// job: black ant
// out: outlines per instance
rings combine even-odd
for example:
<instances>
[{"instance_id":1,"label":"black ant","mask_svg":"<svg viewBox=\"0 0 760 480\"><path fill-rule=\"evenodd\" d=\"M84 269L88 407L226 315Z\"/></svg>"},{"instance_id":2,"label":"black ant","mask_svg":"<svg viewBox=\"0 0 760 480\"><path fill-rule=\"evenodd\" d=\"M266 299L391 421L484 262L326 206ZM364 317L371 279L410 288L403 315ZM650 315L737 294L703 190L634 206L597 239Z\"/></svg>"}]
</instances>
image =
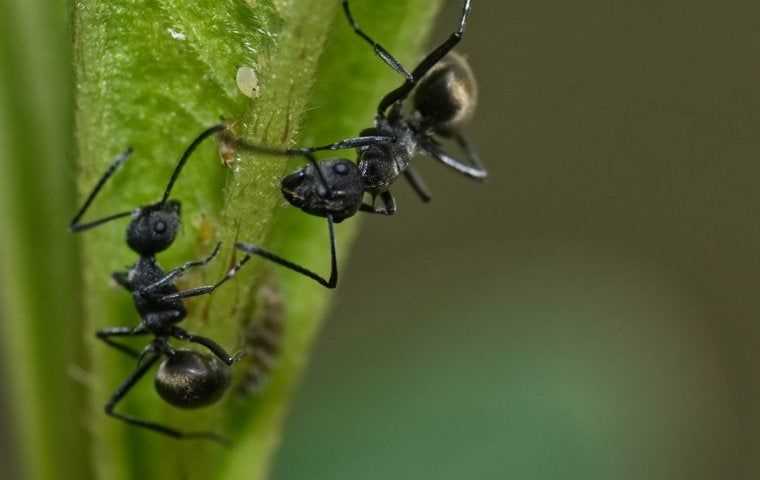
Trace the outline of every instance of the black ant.
<instances>
[{"instance_id":1,"label":"black ant","mask_svg":"<svg viewBox=\"0 0 760 480\"><path fill-rule=\"evenodd\" d=\"M133 217L126 230L127 246L141 257L128 271L113 272L112 279L131 293L141 320L136 327L110 327L97 331L96 336L109 345L137 359L138 364L135 370L117 389L105 406L106 414L133 425L178 438L203 438L224 442L223 438L211 432L182 432L159 424L116 412L115 407L135 385L162 357L166 357L159 367L155 379L155 387L161 397L173 406L184 408L196 408L214 403L222 396L230 383L229 367L238 360L238 356L232 356L213 340L192 334L177 326L187 315L183 299L212 293L217 288L234 276L248 258L242 260L231 268L223 278L215 284L179 291L174 282L190 269L207 265L219 254L221 244L217 244L212 253L205 259L189 262L165 273L156 261L155 255L172 245L180 225L180 202L169 198L173 186L191 154L205 139L221 131L225 126L216 125L201 133L187 148L180 159L159 202L85 223L79 222L104 185L133 152L131 148L117 156L100 179L69 225L72 232L81 232L127 216ZM151 335L155 337L141 353L114 340L111 337L129 337ZM202 345L214 355L208 355L187 349L175 349L168 343L171 338Z\"/></svg>"},{"instance_id":2,"label":"black ant","mask_svg":"<svg viewBox=\"0 0 760 480\"><path fill-rule=\"evenodd\" d=\"M402 85L384 96L379 104L374 126L360 132L360 136L320 147L306 147L282 150L248 144L228 137L229 142L246 149L261 153L305 157L311 163L281 180L281 190L287 201L307 213L327 218L331 255L331 271L329 279L252 244L238 243L236 247L249 255L254 254L302 274L329 288L337 286L337 265L333 223L339 223L360 211L375 214L394 215L397 209L395 200L389 189L402 173L424 203L430 201L431 195L423 180L409 163L418 152L424 153L467 177L483 181L488 175L474 150L460 132L462 125L471 117L476 103L477 89L474 76L465 59L450 52L462 39L471 7L471 0L465 0L458 28L449 38L427 55L410 74L387 50L361 30L351 13L348 0L342 0L343 10L353 30L373 47L377 55L394 70L407 78ZM358 164L343 158L328 159L316 162L315 151L357 149ZM464 152L470 164L465 164L446 153L440 145L439 139L453 139ZM414 90L412 113L403 113L404 102ZM365 192L372 197L372 204L363 202ZM378 195L383 206L375 206Z\"/></svg>"}]
</instances>

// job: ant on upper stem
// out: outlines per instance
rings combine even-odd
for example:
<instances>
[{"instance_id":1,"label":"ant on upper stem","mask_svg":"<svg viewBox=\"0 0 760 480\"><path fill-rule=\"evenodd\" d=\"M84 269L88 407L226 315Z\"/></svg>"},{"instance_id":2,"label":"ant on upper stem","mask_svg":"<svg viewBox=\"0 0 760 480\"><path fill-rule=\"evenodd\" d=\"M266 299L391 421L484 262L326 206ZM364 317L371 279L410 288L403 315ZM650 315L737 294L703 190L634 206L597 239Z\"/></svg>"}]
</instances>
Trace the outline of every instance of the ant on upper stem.
<instances>
[{"instance_id":1,"label":"ant on upper stem","mask_svg":"<svg viewBox=\"0 0 760 480\"><path fill-rule=\"evenodd\" d=\"M310 163L281 180L281 189L286 201L309 214L326 218L331 252L331 273L327 279L297 264L252 244L237 242L236 247L249 255L257 255L304 275L329 288L335 288L338 279L334 228L334 223L339 223L360 211L374 214L393 215L397 209L395 200L389 189L399 176L403 175L424 202L430 201L431 195L421 177L409 163L418 152L427 155L471 179L484 180L488 175L474 150L459 130L473 114L477 98L477 88L474 76L465 59L451 52L463 37L471 8L471 0L465 0L457 30L425 57L411 73L384 48L361 29L351 13L348 0L342 0L343 9L350 25L357 34L374 48L375 53L391 68L405 77L404 83L384 96L378 106L374 126L361 131L359 136L320 147L305 147L282 150L247 143L226 132L222 134L226 141L243 149L266 154L305 157ZM359 163L343 158L334 158L317 161L314 152L356 149ZM458 160L444 151L438 139L452 139L464 152L468 163ZM404 103L413 92L412 112L404 113ZM363 202L365 192L371 196L372 203ZM382 206L376 206L377 196L382 200Z\"/></svg>"},{"instance_id":2,"label":"ant on upper stem","mask_svg":"<svg viewBox=\"0 0 760 480\"><path fill-rule=\"evenodd\" d=\"M139 360L136 369L117 389L105 406L105 413L130 424L177 438L204 438L225 443L225 438L210 432L184 432L153 422L116 412L115 407L135 385L162 357L166 357L160 366L155 378L155 387L161 397L174 406L185 408L196 408L215 403L223 394L231 382L229 368L240 356L229 354L213 340L187 332L178 326L187 314L183 299L209 294L234 276L250 257L244 258L232 267L223 278L214 284L179 291L174 283L190 269L205 266L219 254L221 244L217 244L212 253L205 259L190 261L179 267L166 272L157 263L155 255L169 248L174 241L180 224L180 201L170 199L171 190L190 156L205 139L221 131L225 126L217 125L202 132L185 150L173 172L160 201L86 223L79 222L104 185L132 153L131 147L114 159L70 223L70 230L76 233L88 230L119 218L132 217L125 234L128 247L139 255L138 261L127 271L114 272L111 278L132 294L135 306L141 318L140 324L133 327L109 327L97 331L96 338ZM153 339L141 353L112 339L114 337L127 337L153 335ZM188 349L176 349L168 343L171 338L202 345L214 355L208 355Z\"/></svg>"}]
</instances>

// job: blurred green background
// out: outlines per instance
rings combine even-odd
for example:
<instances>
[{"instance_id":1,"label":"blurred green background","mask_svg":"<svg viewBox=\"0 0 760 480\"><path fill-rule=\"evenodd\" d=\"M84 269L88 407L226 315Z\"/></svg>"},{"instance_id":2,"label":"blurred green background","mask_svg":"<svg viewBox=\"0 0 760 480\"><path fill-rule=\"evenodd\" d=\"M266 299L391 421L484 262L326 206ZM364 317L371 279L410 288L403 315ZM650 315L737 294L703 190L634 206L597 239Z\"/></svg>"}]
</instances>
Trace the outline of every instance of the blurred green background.
<instances>
[{"instance_id":1,"label":"blurred green background","mask_svg":"<svg viewBox=\"0 0 760 480\"><path fill-rule=\"evenodd\" d=\"M760 276L760 230L757 226L760 170L760 10L756 2L652 1L506 2L475 0L472 22L461 51L468 55L481 82L481 106L469 132L493 175L486 185L474 184L422 158L418 163L436 197L431 205L422 205L403 183L394 188L401 210L396 218L367 218L300 395L294 405L274 474L274 479L503 478L536 479L755 479L760 477L760 368L760 300L755 292ZM435 38L443 38L452 29L460 2L448 1ZM0 448L3 478L13 478L12 450Z\"/></svg>"},{"instance_id":2,"label":"blurred green background","mask_svg":"<svg viewBox=\"0 0 760 480\"><path fill-rule=\"evenodd\" d=\"M422 205L404 184L395 188L401 213L396 218L367 218L304 386L293 409L275 479L326 478L337 480L406 478L625 479L760 479L759 356L760 200L760 11L756 2L657 1L596 1L570 2L477 2L463 48L480 80L482 105L469 131L493 174L486 185L473 184L422 158L418 163L435 194L432 205ZM449 1L434 38L444 38L455 21L459 2Z\"/></svg>"}]
</instances>

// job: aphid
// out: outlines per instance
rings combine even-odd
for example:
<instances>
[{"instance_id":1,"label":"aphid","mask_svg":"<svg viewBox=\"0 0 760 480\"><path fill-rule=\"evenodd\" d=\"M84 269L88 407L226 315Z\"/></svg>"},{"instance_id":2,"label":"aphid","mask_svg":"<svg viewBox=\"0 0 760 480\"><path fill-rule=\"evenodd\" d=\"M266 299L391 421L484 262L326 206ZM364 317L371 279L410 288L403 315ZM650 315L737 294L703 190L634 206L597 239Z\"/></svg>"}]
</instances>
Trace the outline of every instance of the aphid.
<instances>
[{"instance_id":1,"label":"aphid","mask_svg":"<svg viewBox=\"0 0 760 480\"><path fill-rule=\"evenodd\" d=\"M410 74L387 50L361 30L351 14L348 0L342 0L344 12L353 30L372 46L379 57L391 68L405 77L404 83L384 96L379 104L374 126L361 131L360 136L319 147L306 147L283 150L248 144L239 140L226 138L239 147L261 153L305 157L310 163L281 181L281 191L289 203L309 214L326 218L331 252L331 272L328 280L299 265L252 244L238 243L236 247L250 255L257 255L304 275L329 288L337 285L337 266L333 223L339 223L360 211L374 214L393 215L397 209L395 200L389 189L398 177L403 175L424 202L430 201L431 196L422 179L409 163L417 153L423 153L466 176L480 181L488 176L476 153L459 130L473 113L477 95L475 79L464 57L450 53L463 37L471 7L471 0L465 1L457 30L445 41L428 54ZM356 149L359 163L343 158L334 158L317 161L314 152L344 149ZM444 152L440 139L451 139L461 147L467 159L465 163ZM404 111L404 103L414 91L410 113ZM365 193L371 195L371 204L364 201ZM378 196L383 205L376 205Z\"/></svg>"},{"instance_id":2,"label":"aphid","mask_svg":"<svg viewBox=\"0 0 760 480\"><path fill-rule=\"evenodd\" d=\"M190 269L205 266L216 257L220 249L220 243L206 259L190 261L165 273L157 262L154 255L169 248L175 239L180 223L180 202L169 198L171 191L189 157L202 141L223 129L220 124L203 131L187 148L180 159L159 202L85 223L79 222L103 186L132 153L131 147L116 158L98 182L69 225L72 232L81 232L127 216L132 217L125 234L128 247L139 255L139 260L127 271L114 272L111 278L132 294L135 306L141 318L140 324L133 327L109 327L97 331L96 337L120 351L138 359L136 369L117 389L105 406L106 414L133 425L178 438L203 438L224 442L223 438L211 432L185 432L114 411L116 406L145 374L164 356L155 378L155 387L160 396L171 405L182 408L196 408L212 404L221 397L231 382L229 368L239 357L231 355L211 339L189 333L177 325L187 314L183 299L209 294L230 279L248 259L245 258L228 270L227 274L215 284L179 291L174 283ZM113 340L113 337L129 337L134 336L154 336L153 340L140 352ZM176 349L170 345L170 338L201 345L210 351L210 355L187 349Z\"/></svg>"},{"instance_id":3,"label":"aphid","mask_svg":"<svg viewBox=\"0 0 760 480\"><path fill-rule=\"evenodd\" d=\"M275 280L269 279L266 284L259 288L256 297L256 308L252 315L254 323L245 327L243 336L245 359L245 369L239 388L241 393L250 395L261 391L276 363L281 350L285 326L285 310L281 294L277 285L272 283Z\"/></svg>"},{"instance_id":4,"label":"aphid","mask_svg":"<svg viewBox=\"0 0 760 480\"><path fill-rule=\"evenodd\" d=\"M246 66L238 68L236 75L236 83L240 92L244 95L252 99L257 97L259 92L259 84L256 72L253 68Z\"/></svg>"}]
</instances>

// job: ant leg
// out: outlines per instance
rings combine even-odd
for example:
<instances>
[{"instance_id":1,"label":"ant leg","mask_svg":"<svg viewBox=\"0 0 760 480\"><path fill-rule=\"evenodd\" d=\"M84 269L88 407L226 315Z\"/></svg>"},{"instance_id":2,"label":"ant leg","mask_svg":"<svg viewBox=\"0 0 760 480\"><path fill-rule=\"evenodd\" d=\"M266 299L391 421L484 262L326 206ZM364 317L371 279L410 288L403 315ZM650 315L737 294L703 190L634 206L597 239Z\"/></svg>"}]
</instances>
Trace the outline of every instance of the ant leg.
<instances>
[{"instance_id":1,"label":"ant leg","mask_svg":"<svg viewBox=\"0 0 760 480\"><path fill-rule=\"evenodd\" d=\"M481 170L486 176L488 175L486 170L484 166L481 161L480 157L478 153L475 149L463 135L458 133L453 136L455 140L459 146L465 153L471 165L477 169Z\"/></svg>"},{"instance_id":2,"label":"ant leg","mask_svg":"<svg viewBox=\"0 0 760 480\"><path fill-rule=\"evenodd\" d=\"M257 255L314 280L324 286L331 289L336 287L338 278L335 238L333 221L332 216L328 215L327 219L330 245L331 255L331 271L329 279L327 280L315 273L301 266L265 250L255 245L242 243L237 243L235 247L249 255Z\"/></svg>"},{"instance_id":3,"label":"ant leg","mask_svg":"<svg viewBox=\"0 0 760 480\"><path fill-rule=\"evenodd\" d=\"M169 272L163 277L151 284L140 289L141 294L147 293L171 282L185 274L189 269L197 267L204 266L211 262L219 253L221 246L221 242L218 242L211 254L205 259L187 262L180 267L174 269Z\"/></svg>"},{"instance_id":4,"label":"ant leg","mask_svg":"<svg viewBox=\"0 0 760 480\"><path fill-rule=\"evenodd\" d=\"M422 141L419 146L433 158L456 171L468 177L478 180L483 180L488 176L488 172L481 166L476 158L472 156L472 150L468 154L469 159L475 166L466 165L466 164L449 155L432 142L426 141Z\"/></svg>"},{"instance_id":5,"label":"ant leg","mask_svg":"<svg viewBox=\"0 0 760 480\"><path fill-rule=\"evenodd\" d=\"M180 340L202 345L208 349L218 358L227 365L230 366L237 362L242 357L242 353L238 353L233 356L227 353L225 349L214 341L208 338L191 334L179 327L174 327L171 335Z\"/></svg>"},{"instance_id":6,"label":"ant leg","mask_svg":"<svg viewBox=\"0 0 760 480\"><path fill-rule=\"evenodd\" d=\"M134 372L119 386L105 406L105 413L128 424L146 429L178 439L183 439L202 438L218 442L224 444L228 443L226 439L216 434L209 432L182 432L166 426L153 422L142 420L132 416L114 412L116 406L160 358L160 354L154 352L153 354L148 356L145 361L138 365Z\"/></svg>"},{"instance_id":7,"label":"ant leg","mask_svg":"<svg viewBox=\"0 0 760 480\"><path fill-rule=\"evenodd\" d=\"M119 271L121 272L113 272L111 276L114 281L120 286L131 292L133 291L132 283L129 279L129 272Z\"/></svg>"},{"instance_id":8,"label":"ant leg","mask_svg":"<svg viewBox=\"0 0 760 480\"><path fill-rule=\"evenodd\" d=\"M396 203L394 198L390 192L386 191L381 194L381 200L383 201L384 207L379 208L374 205L374 197L373 200L373 204L362 203L360 207L360 211L368 213L390 216L395 215L397 211Z\"/></svg>"},{"instance_id":9,"label":"ant leg","mask_svg":"<svg viewBox=\"0 0 760 480\"><path fill-rule=\"evenodd\" d=\"M424 203L431 202L432 196L429 189L422 178L412 166L408 166L404 172L404 176L413 189Z\"/></svg>"},{"instance_id":10,"label":"ant leg","mask_svg":"<svg viewBox=\"0 0 760 480\"><path fill-rule=\"evenodd\" d=\"M149 334L141 325L137 327L110 327L99 330L96 333L96 337L112 347L134 358L140 358L140 353L130 347L114 341L109 338L112 337L123 337L144 335Z\"/></svg>"},{"instance_id":11,"label":"ant leg","mask_svg":"<svg viewBox=\"0 0 760 480\"><path fill-rule=\"evenodd\" d=\"M373 47L376 55L395 71L403 76L408 80L412 80L412 75L383 47L366 34L360 27L351 13L348 0L343 0L342 3L345 14L350 25L356 34L358 35Z\"/></svg>"},{"instance_id":12,"label":"ant leg","mask_svg":"<svg viewBox=\"0 0 760 480\"><path fill-rule=\"evenodd\" d=\"M251 144L241 139L232 138L228 134L225 139L239 148L250 151L265 154L288 156L306 156L317 151L350 149L354 149L374 145L392 143L396 141L396 137L385 135L363 135L342 140L326 145L315 147L304 147L288 149L281 149Z\"/></svg>"},{"instance_id":13,"label":"ant leg","mask_svg":"<svg viewBox=\"0 0 760 480\"><path fill-rule=\"evenodd\" d=\"M366 213L373 214L388 216L392 215L385 209L376 207L365 202L361 204L359 210Z\"/></svg>"},{"instance_id":14,"label":"ant leg","mask_svg":"<svg viewBox=\"0 0 760 480\"><path fill-rule=\"evenodd\" d=\"M395 199L390 191L386 191L381 194L381 199L385 206L385 208L389 215L394 215L397 211L397 207Z\"/></svg>"},{"instance_id":15,"label":"ant leg","mask_svg":"<svg viewBox=\"0 0 760 480\"><path fill-rule=\"evenodd\" d=\"M124 212L111 215L88 223L79 223L83 215L85 214L100 191L105 184L129 157L133 151L129 146L125 151L118 155L111 163L106 171L96 184L94 188L90 193L82 206L71 221L69 225L70 231L75 233L93 228L113 220L125 217L131 215L133 211Z\"/></svg>"},{"instance_id":16,"label":"ant leg","mask_svg":"<svg viewBox=\"0 0 760 480\"><path fill-rule=\"evenodd\" d=\"M436 48L425 58L420 63L413 71L411 78L406 80L404 84L398 88L392 91L383 98L378 107L378 113L382 116L389 106L397 102L404 100L411 92L419 81L442 59L460 42L464 35L468 18L471 10L471 0L465 0L459 25L458 30L450 35L451 36Z\"/></svg>"},{"instance_id":17,"label":"ant leg","mask_svg":"<svg viewBox=\"0 0 760 480\"><path fill-rule=\"evenodd\" d=\"M250 260L250 256L246 256L242 260L238 262L227 272L223 278L214 284L193 288L162 296L157 300L160 302L165 302L200 296L210 294L222 285L235 276L242 266Z\"/></svg>"},{"instance_id":18,"label":"ant leg","mask_svg":"<svg viewBox=\"0 0 760 480\"><path fill-rule=\"evenodd\" d=\"M298 151L311 153L319 151L349 149L354 149L369 146L386 144L395 142L396 138L392 136L382 135L370 135L346 139L327 145L316 147L310 147L288 150L294 152L298 152Z\"/></svg>"}]
</instances>

